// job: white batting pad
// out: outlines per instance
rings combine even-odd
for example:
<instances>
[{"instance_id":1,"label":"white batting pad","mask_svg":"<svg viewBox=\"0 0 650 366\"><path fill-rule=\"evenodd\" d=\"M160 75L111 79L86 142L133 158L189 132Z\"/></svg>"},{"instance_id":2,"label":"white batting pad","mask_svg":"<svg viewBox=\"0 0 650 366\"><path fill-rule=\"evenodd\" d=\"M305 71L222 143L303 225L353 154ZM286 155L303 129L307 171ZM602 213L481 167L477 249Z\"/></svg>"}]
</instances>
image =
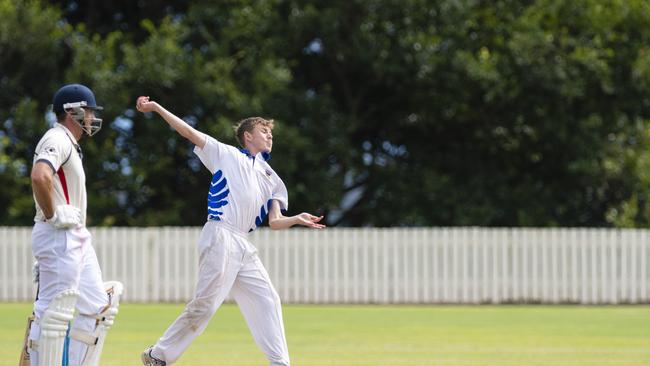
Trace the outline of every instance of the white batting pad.
<instances>
[{"instance_id":1,"label":"white batting pad","mask_svg":"<svg viewBox=\"0 0 650 366\"><path fill-rule=\"evenodd\" d=\"M70 336L74 339L85 343L89 346L82 364L84 366L99 366L102 350L108 331L113 324L118 311L120 295L123 293L123 286L121 282L115 281L106 281L104 286L109 297L109 304L101 313L95 316L97 320L97 325L94 332L88 333L72 330Z\"/></svg>"},{"instance_id":2,"label":"white batting pad","mask_svg":"<svg viewBox=\"0 0 650 366\"><path fill-rule=\"evenodd\" d=\"M64 343L69 323L73 318L76 302L79 292L73 289L67 289L56 295L47 308L39 322L40 328L40 334L38 342L38 354L39 358L38 362L39 366L62 365Z\"/></svg>"}]
</instances>

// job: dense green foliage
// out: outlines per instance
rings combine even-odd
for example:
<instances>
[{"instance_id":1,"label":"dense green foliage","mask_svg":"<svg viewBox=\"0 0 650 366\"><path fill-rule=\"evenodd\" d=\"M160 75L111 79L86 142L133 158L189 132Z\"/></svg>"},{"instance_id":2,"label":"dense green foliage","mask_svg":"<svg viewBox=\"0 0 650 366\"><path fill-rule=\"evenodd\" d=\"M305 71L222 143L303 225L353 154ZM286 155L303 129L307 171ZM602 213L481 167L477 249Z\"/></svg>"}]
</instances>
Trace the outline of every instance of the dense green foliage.
<instances>
[{"instance_id":1,"label":"dense green foliage","mask_svg":"<svg viewBox=\"0 0 650 366\"><path fill-rule=\"evenodd\" d=\"M352 226L374 225L589 226L650 227L650 92L650 4L644 0L397 1L389 0L347 1L143 1L133 2L0 0L0 207L0 225L29 225L33 211L29 177L34 146L48 125L45 111L57 87L68 82L82 82L93 88L99 103L105 106L103 131L83 143L87 173L91 225L201 225L205 216L205 195L209 174L191 152L191 145L171 131L159 117L139 115L133 108L137 95L148 95L205 132L234 145L231 125L244 117L258 115L277 120L273 164L290 191L290 213L309 211L327 215L328 224Z\"/></svg>"}]
</instances>

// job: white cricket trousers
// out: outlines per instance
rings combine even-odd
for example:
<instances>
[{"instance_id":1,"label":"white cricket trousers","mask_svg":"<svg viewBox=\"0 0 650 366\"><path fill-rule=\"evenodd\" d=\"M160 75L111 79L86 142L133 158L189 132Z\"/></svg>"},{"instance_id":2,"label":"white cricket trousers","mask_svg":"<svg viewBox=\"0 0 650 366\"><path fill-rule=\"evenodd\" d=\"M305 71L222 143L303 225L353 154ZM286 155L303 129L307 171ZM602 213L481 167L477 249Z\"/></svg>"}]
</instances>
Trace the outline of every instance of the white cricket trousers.
<instances>
[{"instance_id":1,"label":"white cricket trousers","mask_svg":"<svg viewBox=\"0 0 650 366\"><path fill-rule=\"evenodd\" d=\"M222 222L208 221L203 228L199 240L199 272L195 295L178 318L172 324L158 341L152 352L153 356L163 360L169 364L175 362L188 347L195 338L203 332L212 317L229 293L237 303L246 321L256 343L268 359L270 365L289 365L289 358L283 323L280 299L270 280L267 272L258 256L257 251L244 234Z\"/></svg>"},{"instance_id":2,"label":"white cricket trousers","mask_svg":"<svg viewBox=\"0 0 650 366\"><path fill-rule=\"evenodd\" d=\"M96 254L91 242L91 235L86 228L71 229L67 230L57 229L45 222L36 222L32 232L32 247L33 255L39 263L39 287L38 298L33 305L36 319L30 330L30 339L37 340L40 332L40 328L37 323L52 300L60 291L67 289L77 289L80 293L76 303L77 315L74 319L72 328L87 332L95 330L96 321L94 317L84 316L78 314L98 314L104 306L108 304L108 297L103 287L102 276ZM88 346L70 338L68 357L70 366L76 366L81 365ZM30 350L31 366L38 366L38 350Z\"/></svg>"}]
</instances>

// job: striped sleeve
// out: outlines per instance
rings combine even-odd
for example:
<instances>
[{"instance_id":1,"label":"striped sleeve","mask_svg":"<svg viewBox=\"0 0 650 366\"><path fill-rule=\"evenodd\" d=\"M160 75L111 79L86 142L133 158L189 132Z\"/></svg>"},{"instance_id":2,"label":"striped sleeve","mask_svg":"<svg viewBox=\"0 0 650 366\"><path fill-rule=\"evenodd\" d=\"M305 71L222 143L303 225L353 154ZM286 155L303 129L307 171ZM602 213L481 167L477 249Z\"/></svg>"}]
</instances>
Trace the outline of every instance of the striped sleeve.
<instances>
[{"instance_id":1,"label":"striped sleeve","mask_svg":"<svg viewBox=\"0 0 650 366\"><path fill-rule=\"evenodd\" d=\"M59 169L67 160L72 152L72 145L65 135L56 133L56 131L52 130L43 136L43 137L36 147L33 163L42 162L47 163L52 169L55 174Z\"/></svg>"}]
</instances>

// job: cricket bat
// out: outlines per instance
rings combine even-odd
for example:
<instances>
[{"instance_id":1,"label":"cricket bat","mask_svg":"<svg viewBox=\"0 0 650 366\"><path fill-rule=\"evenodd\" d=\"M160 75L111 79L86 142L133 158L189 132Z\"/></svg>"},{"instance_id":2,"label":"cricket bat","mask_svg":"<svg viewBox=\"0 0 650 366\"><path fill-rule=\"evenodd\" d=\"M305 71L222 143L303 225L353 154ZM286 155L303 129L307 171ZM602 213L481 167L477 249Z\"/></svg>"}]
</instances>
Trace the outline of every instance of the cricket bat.
<instances>
[{"instance_id":1,"label":"cricket bat","mask_svg":"<svg viewBox=\"0 0 650 366\"><path fill-rule=\"evenodd\" d=\"M31 366L30 356L28 347L29 345L29 335L32 324L35 318L33 314L28 317L22 350L19 363L19 366Z\"/></svg>"}]
</instances>

